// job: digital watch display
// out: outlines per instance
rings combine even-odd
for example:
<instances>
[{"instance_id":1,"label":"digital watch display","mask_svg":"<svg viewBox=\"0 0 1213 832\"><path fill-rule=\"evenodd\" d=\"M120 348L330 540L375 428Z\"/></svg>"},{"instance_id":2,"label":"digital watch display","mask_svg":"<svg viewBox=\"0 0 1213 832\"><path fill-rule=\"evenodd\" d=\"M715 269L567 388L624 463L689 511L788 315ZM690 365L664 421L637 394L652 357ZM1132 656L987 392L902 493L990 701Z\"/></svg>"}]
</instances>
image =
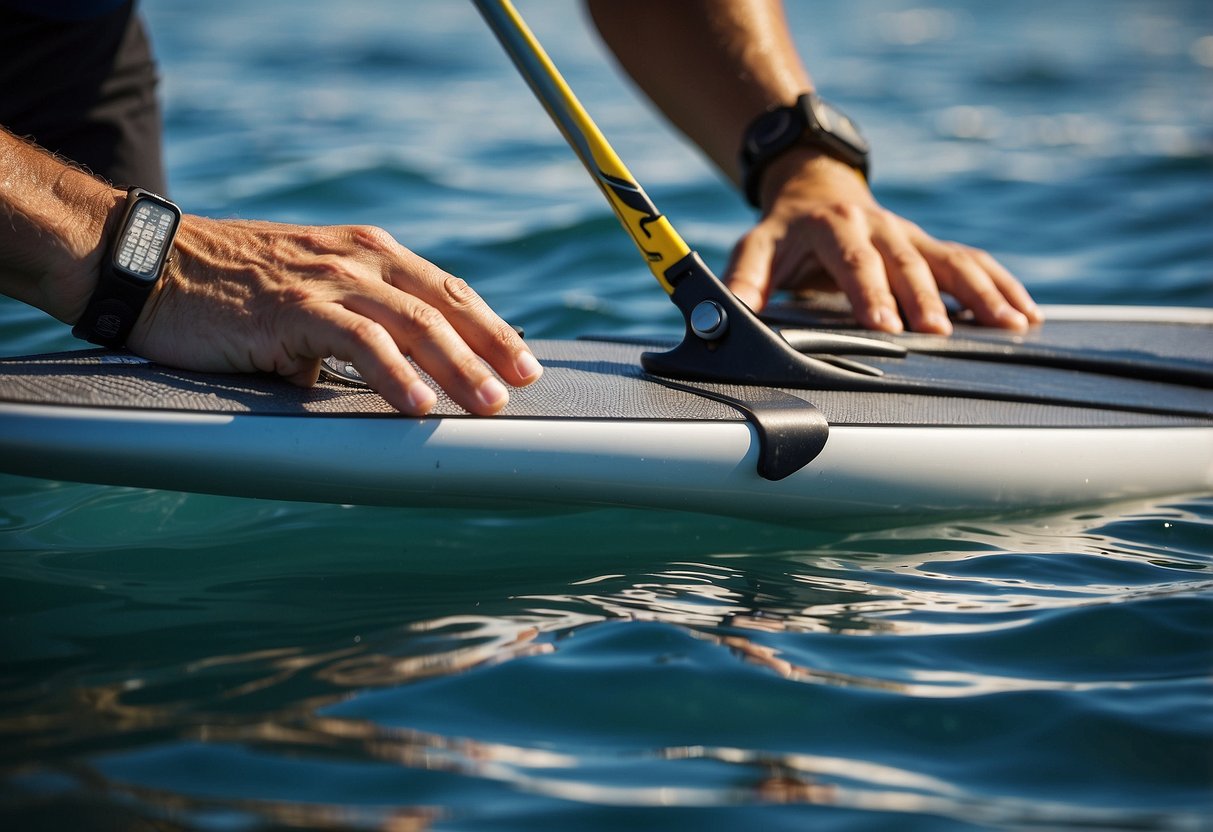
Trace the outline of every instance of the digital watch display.
<instances>
[{"instance_id":1,"label":"digital watch display","mask_svg":"<svg viewBox=\"0 0 1213 832\"><path fill-rule=\"evenodd\" d=\"M151 199L146 194L137 199L127 215L125 227L121 230L113 250L113 266L133 279L144 282L154 282L158 277L164 265L180 216L175 207L162 201Z\"/></svg>"},{"instance_id":2,"label":"digital watch display","mask_svg":"<svg viewBox=\"0 0 1213 832\"><path fill-rule=\"evenodd\" d=\"M181 220L181 210L169 200L140 188L132 188L128 193L126 210L104 256L97 286L83 315L73 329L75 336L103 346L120 347L124 344L152 290L162 275L171 253L173 241Z\"/></svg>"}]
</instances>

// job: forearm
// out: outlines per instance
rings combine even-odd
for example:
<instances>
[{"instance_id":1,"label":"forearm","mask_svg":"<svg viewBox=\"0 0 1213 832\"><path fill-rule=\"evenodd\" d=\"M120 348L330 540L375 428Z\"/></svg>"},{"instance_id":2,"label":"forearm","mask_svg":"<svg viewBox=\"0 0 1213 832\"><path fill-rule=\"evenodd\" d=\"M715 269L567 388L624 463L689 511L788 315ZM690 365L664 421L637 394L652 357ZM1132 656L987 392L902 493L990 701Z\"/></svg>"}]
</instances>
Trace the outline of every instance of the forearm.
<instances>
[{"instance_id":1,"label":"forearm","mask_svg":"<svg viewBox=\"0 0 1213 832\"><path fill-rule=\"evenodd\" d=\"M673 123L703 150L725 175L735 182L739 180L738 153L744 129L755 117L771 107L792 104L801 93L813 89L812 81L790 38L781 2L771 0L588 0L588 7L603 38L628 74Z\"/></svg>"},{"instance_id":2,"label":"forearm","mask_svg":"<svg viewBox=\"0 0 1213 832\"><path fill-rule=\"evenodd\" d=\"M108 223L120 207L122 192L0 128L0 292L42 309L68 324L79 318L96 281Z\"/></svg>"}]
</instances>

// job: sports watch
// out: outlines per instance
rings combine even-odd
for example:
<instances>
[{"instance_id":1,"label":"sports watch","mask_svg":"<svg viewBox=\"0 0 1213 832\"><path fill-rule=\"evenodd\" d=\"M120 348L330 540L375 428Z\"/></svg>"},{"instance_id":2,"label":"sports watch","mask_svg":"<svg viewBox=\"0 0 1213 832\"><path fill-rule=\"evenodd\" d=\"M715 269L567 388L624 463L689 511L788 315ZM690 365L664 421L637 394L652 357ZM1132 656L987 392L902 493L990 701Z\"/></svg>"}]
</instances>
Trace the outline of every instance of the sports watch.
<instances>
[{"instance_id":1,"label":"sports watch","mask_svg":"<svg viewBox=\"0 0 1213 832\"><path fill-rule=\"evenodd\" d=\"M814 147L855 168L867 179L869 170L869 144L853 121L840 111L812 92L800 95L794 105L770 110L757 117L746 130L740 155L742 179L747 200L755 207L760 207L760 187L763 173L772 161L790 148L797 146Z\"/></svg>"},{"instance_id":2,"label":"sports watch","mask_svg":"<svg viewBox=\"0 0 1213 832\"><path fill-rule=\"evenodd\" d=\"M174 203L138 187L128 190L126 208L116 234L111 238L102 262L98 283L84 313L72 330L75 336L102 346L114 348L123 346L154 287L161 277L170 254L173 240L181 221L181 211Z\"/></svg>"}]
</instances>

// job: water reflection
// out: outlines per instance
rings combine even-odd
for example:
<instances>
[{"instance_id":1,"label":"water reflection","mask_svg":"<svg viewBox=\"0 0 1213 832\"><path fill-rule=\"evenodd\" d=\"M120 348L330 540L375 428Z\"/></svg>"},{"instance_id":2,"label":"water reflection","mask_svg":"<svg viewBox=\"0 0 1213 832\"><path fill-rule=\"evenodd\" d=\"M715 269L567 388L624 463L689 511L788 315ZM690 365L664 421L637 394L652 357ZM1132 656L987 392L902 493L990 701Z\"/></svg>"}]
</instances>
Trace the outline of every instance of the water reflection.
<instances>
[{"instance_id":1,"label":"water reflection","mask_svg":"<svg viewBox=\"0 0 1213 832\"><path fill-rule=\"evenodd\" d=\"M947 782L906 769L856 759L797 753L776 753L725 747L686 746L651 749L639 753L566 755L545 750L455 738L349 720L315 718L293 727L266 725L220 730L207 737L207 742L239 744L265 754L301 756L320 767L336 758L359 759L395 769L435 772L492 783L539 801L551 800L607 807L690 809L761 805L819 806L956 819L975 824L1020 828L1196 830L1203 826L1198 814L1141 812L1004 797L976 797ZM370 829L394 832L428 829L436 822L464 820L475 812L450 805L396 804L386 801L353 806L314 800L284 800L212 797L131 782L131 761L101 760L94 766L71 766L65 771L76 790L108 795L117 802L117 814L157 821L157 828L255 828L266 823L304 829ZM641 772L623 783L592 778L607 769ZM706 779L718 781L718 786L693 785ZM89 817L90 808L82 803L81 817Z\"/></svg>"},{"instance_id":2,"label":"water reflection","mask_svg":"<svg viewBox=\"0 0 1213 832\"><path fill-rule=\"evenodd\" d=\"M1171 720L1175 702L1208 700L1208 682L1181 678L1208 663L1207 616L1211 498L1005 522L835 534L798 549L789 533L755 550L700 544L695 558L648 555L515 574L455 587L441 604L424 605L425 579L387 586L381 597L363 584L344 589L337 574L326 579L327 603L269 624L258 582L235 582L222 572L208 588L187 574L174 595L159 577L146 591L199 604L197 623L177 635L200 652L175 663L130 652L124 672L92 672L86 661L69 664L75 684L50 686L12 673L0 723L5 792L24 810L68 805L77 821L105 808L164 824L197 827L278 825L317 829L421 829L440 821L459 822L478 797L518 800L535 812L569 801L608 807L719 807L785 804L841 807L996 824L1196 829L1198 815L1086 803L1050 804L1047 788L1029 781L998 784L1000 756L975 752L1014 743L1009 732L1034 745L1083 722L1144 749ZM217 651L225 636L209 633L207 599L229 620L253 622ZM297 591L323 567L313 556L294 574L276 578L281 592ZM484 522L507 550L521 527ZM1171 704L1141 705L1140 692L1166 685ZM1190 752L1173 764L1189 778L1200 775ZM971 760L961 771L934 753L933 747ZM87 628L63 636L83 645ZM1189 749L1200 734L1180 734Z\"/></svg>"}]
</instances>

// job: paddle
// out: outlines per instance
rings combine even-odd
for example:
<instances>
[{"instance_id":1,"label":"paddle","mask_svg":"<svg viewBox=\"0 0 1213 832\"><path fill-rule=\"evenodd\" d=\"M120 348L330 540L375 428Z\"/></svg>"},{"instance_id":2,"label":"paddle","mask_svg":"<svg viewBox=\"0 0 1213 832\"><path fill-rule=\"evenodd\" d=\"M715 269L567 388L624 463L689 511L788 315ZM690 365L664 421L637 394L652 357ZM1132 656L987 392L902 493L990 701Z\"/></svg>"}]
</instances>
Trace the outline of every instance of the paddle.
<instances>
[{"instance_id":1,"label":"paddle","mask_svg":"<svg viewBox=\"0 0 1213 832\"><path fill-rule=\"evenodd\" d=\"M766 479L780 479L802 468L822 450L830 433L828 423L813 404L772 387L854 388L856 376L870 381L869 368L852 361L839 367L799 354L732 295L674 229L632 177L509 0L473 0L518 69L593 178L648 263L651 272L683 314L686 330L682 343L668 353L643 353L641 363L652 379L668 386L719 400L739 409L756 430L759 438L758 473ZM691 385L671 379L750 384L742 394L713 385ZM904 351L892 344L873 342L872 349L886 355L904 355Z\"/></svg>"},{"instance_id":2,"label":"paddle","mask_svg":"<svg viewBox=\"0 0 1213 832\"><path fill-rule=\"evenodd\" d=\"M800 354L734 297L686 243L640 187L589 116L510 0L474 0L474 3L544 107L602 191L622 224L644 256L653 275L683 314L687 330L681 344L667 353L644 353L642 363L647 372L664 377L775 386L855 389L857 377L880 373L851 361L840 367ZM886 342L869 341L866 352L889 356L904 356L904 349ZM825 353L832 347L832 336L823 335L815 347ZM856 338L848 339L845 351L856 352Z\"/></svg>"}]
</instances>

